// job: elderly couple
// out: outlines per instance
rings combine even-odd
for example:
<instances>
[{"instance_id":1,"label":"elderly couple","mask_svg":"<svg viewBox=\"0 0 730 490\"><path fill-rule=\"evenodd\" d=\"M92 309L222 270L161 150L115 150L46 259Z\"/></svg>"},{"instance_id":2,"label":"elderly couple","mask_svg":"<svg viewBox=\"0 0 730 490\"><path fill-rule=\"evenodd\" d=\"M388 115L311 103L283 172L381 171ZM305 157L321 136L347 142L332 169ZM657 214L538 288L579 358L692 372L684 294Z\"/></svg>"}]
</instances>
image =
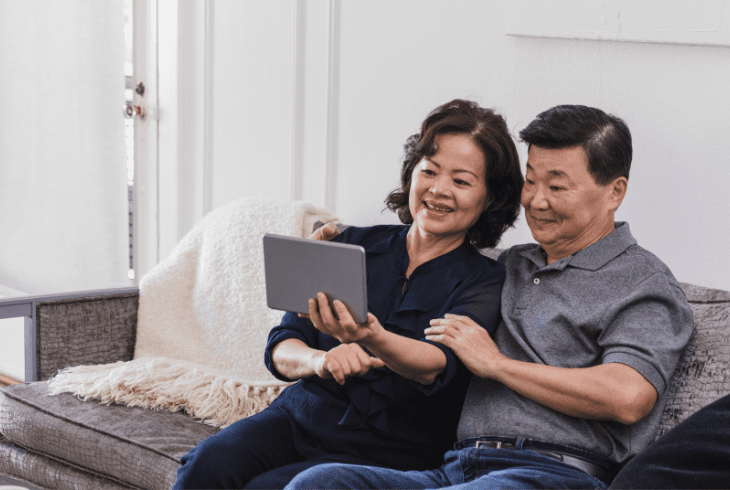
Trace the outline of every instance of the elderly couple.
<instances>
[{"instance_id":1,"label":"elderly couple","mask_svg":"<svg viewBox=\"0 0 730 490\"><path fill-rule=\"evenodd\" d=\"M614 221L614 214L626 194L632 153L630 130L621 119L589 106L563 105L542 112L519 135L529 148L524 179L515 145L503 117L471 102L456 99L433 110L406 143L400 187L385 199L404 224L322 231L316 237L363 245L367 254L369 313L366 324L356 324L342 302L329 305L324 295L310 300L309 316L288 313L270 333L264 360L273 374L282 380L302 380L286 389L270 407L209 437L183 457L175 488L317 488L420 489L456 486L463 488L607 488L622 465L654 440L672 374L693 330L692 314L681 288L667 267L633 239L627 223ZM478 248L493 247L518 216L520 203L536 243L515 246L503 252L496 261L479 254Z\"/></svg>"}]
</instances>

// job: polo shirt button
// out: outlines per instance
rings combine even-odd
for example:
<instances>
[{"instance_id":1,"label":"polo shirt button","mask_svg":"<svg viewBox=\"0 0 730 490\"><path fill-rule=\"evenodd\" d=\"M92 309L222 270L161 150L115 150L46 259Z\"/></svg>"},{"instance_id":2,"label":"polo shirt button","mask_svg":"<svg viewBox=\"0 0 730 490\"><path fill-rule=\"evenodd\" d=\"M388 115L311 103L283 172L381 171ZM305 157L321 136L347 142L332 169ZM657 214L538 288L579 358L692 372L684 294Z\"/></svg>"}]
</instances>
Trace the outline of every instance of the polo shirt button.
<instances>
[{"instance_id":1,"label":"polo shirt button","mask_svg":"<svg viewBox=\"0 0 730 490\"><path fill-rule=\"evenodd\" d=\"M540 283L540 279L538 278L534 278L533 283L534 281L534 284L538 285Z\"/></svg>"}]
</instances>

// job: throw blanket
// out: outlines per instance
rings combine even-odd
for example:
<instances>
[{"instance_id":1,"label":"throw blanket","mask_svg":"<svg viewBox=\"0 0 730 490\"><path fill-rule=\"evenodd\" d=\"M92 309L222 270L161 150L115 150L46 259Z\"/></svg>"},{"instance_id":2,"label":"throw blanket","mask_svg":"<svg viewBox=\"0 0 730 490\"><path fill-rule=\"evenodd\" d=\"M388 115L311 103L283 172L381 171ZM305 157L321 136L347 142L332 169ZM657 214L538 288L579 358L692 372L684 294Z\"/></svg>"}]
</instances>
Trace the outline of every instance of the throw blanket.
<instances>
[{"instance_id":1,"label":"throw blanket","mask_svg":"<svg viewBox=\"0 0 730 490\"><path fill-rule=\"evenodd\" d=\"M301 202L241 199L213 211L185 236L172 254L141 279L136 342L134 360L98 366L78 366L63 370L49 382L50 393L71 392L85 399L96 398L105 403L114 402L155 409L182 410L214 426L225 426L265 408L288 385L271 376L262 361L269 330L280 322L283 312L271 310L266 305L262 239L265 232L304 237L309 236L316 221L333 222L337 220L330 211Z\"/></svg>"}]
</instances>

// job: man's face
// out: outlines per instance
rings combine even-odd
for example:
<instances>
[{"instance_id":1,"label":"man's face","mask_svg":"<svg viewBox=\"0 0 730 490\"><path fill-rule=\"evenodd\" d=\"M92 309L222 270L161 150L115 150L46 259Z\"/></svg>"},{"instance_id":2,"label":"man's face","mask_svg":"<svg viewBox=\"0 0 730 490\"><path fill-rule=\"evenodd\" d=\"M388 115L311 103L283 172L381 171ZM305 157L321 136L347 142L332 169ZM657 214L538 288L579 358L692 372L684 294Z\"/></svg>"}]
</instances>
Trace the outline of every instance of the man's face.
<instances>
[{"instance_id":1,"label":"man's face","mask_svg":"<svg viewBox=\"0 0 730 490\"><path fill-rule=\"evenodd\" d=\"M527 222L534 238L548 254L548 264L581 250L614 230L614 212L620 203L623 193L617 201L614 182L605 186L598 185L588 171L588 160L582 147L572 147L561 149L549 149L532 146L529 150L525 183L523 188L521 201L524 208Z\"/></svg>"}]
</instances>

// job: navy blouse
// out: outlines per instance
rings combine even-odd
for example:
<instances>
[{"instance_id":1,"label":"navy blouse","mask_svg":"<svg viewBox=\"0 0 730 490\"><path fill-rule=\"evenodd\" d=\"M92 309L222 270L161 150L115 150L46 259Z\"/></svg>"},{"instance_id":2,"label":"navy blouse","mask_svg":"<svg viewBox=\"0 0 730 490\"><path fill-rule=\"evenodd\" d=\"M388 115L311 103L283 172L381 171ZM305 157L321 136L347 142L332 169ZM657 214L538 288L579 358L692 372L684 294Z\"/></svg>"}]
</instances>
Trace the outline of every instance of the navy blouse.
<instances>
[{"instance_id":1,"label":"navy blouse","mask_svg":"<svg viewBox=\"0 0 730 490\"><path fill-rule=\"evenodd\" d=\"M355 462L364 461L396 468L411 469L439 467L443 453L454 443L458 420L471 374L449 348L423 339L430 320L452 313L468 316L493 334L500 320L500 299L505 270L503 265L480 254L473 246L466 242L454 250L417 267L407 279L405 275L409 262L406 246L408 225L383 225L367 228L349 227L333 240L362 245L366 252L368 308L387 330L414 339L431 343L443 351L447 359L446 369L428 386L401 377L386 367L372 370L362 377L348 378L344 385L314 376L287 388L274 404L286 411L308 446L323 446L322 451L308 457L321 457L330 454L350 454ZM286 313L281 324L270 331L265 356L266 367L279 379L288 380L275 370L270 354L277 343L290 338L300 339L313 348L328 351L340 344L338 340L315 329L311 322L293 313Z\"/></svg>"}]
</instances>

